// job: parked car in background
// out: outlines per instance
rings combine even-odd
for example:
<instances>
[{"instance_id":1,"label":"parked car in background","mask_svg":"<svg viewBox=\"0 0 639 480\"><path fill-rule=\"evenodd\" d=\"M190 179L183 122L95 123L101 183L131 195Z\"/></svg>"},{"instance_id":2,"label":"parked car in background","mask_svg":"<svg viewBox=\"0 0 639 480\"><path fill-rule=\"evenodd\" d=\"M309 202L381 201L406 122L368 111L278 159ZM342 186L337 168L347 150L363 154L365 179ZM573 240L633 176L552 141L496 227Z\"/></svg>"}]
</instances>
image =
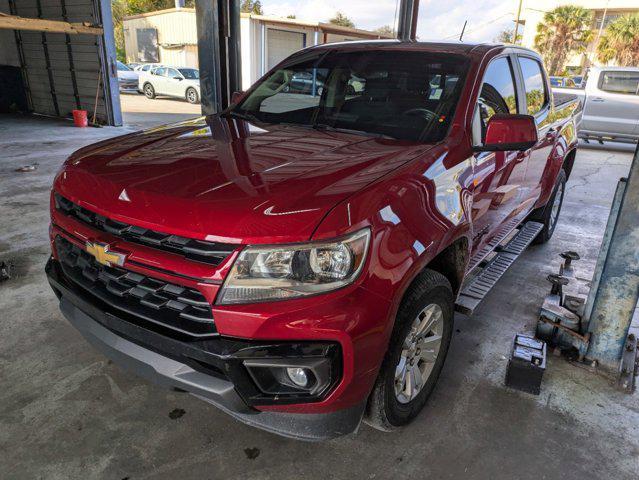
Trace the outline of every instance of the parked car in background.
<instances>
[{"instance_id":1,"label":"parked car in background","mask_svg":"<svg viewBox=\"0 0 639 480\"><path fill-rule=\"evenodd\" d=\"M139 93L138 86L138 73L131 69L130 67L119 61L117 61L117 72L119 88L119 91L125 93Z\"/></svg>"},{"instance_id":2,"label":"parked car in background","mask_svg":"<svg viewBox=\"0 0 639 480\"><path fill-rule=\"evenodd\" d=\"M556 88L555 93L576 95L582 103L583 112L578 131L581 138L601 141L608 140L631 142L639 142L639 67L592 67L589 72L583 88Z\"/></svg>"},{"instance_id":3,"label":"parked car in background","mask_svg":"<svg viewBox=\"0 0 639 480\"><path fill-rule=\"evenodd\" d=\"M136 67L137 67L143 64L140 63L138 62L130 62L132 63L128 63L127 66L135 71Z\"/></svg>"},{"instance_id":4,"label":"parked car in background","mask_svg":"<svg viewBox=\"0 0 639 480\"><path fill-rule=\"evenodd\" d=\"M199 103L200 97L200 93L199 70L192 68L178 68L161 66L153 68L148 72L141 71L138 82L139 89L144 93L147 98L152 99L159 95L181 98L193 104Z\"/></svg>"},{"instance_id":5,"label":"parked car in background","mask_svg":"<svg viewBox=\"0 0 639 480\"><path fill-rule=\"evenodd\" d=\"M551 87L557 87L576 88L579 86L575 82L571 77L565 77L551 76L550 79Z\"/></svg>"},{"instance_id":6,"label":"parked car in background","mask_svg":"<svg viewBox=\"0 0 639 480\"><path fill-rule=\"evenodd\" d=\"M135 71L140 72L147 72L154 68L159 67L165 65L158 63L146 63L144 64L140 64L135 67Z\"/></svg>"},{"instance_id":7,"label":"parked car in background","mask_svg":"<svg viewBox=\"0 0 639 480\"><path fill-rule=\"evenodd\" d=\"M522 225L530 234L515 247L521 252L535 237L540 244L550 239L558 221L566 184L575 159L577 141L573 115L578 101L555 102L540 56L533 51L514 46L364 41L315 46L288 57L220 114L107 140L73 153L56 176L51 193L51 257L45 269L64 315L92 344L118 364L159 383L193 393L243 422L289 437L319 440L354 432L363 418L378 429L389 430L405 425L419 414L435 387L452 339L454 311L464 294L463 281ZM183 95L193 69L158 68L145 78L142 86ZM292 76L305 79L316 69L326 78L323 94L284 92Z\"/></svg>"}]
</instances>

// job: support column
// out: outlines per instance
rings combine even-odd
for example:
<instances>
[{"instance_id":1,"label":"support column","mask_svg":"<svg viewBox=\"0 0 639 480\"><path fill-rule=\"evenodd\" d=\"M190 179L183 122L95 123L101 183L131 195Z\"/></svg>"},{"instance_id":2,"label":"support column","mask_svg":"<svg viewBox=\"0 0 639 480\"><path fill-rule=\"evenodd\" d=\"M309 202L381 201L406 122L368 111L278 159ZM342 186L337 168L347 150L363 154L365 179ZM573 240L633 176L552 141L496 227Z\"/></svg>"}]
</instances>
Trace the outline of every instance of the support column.
<instances>
[{"instance_id":1,"label":"support column","mask_svg":"<svg viewBox=\"0 0 639 480\"><path fill-rule=\"evenodd\" d=\"M239 0L196 0L196 16L201 93L202 114L207 115L214 114L223 110L229 105L233 92L241 90L241 58L240 9Z\"/></svg>"},{"instance_id":2,"label":"support column","mask_svg":"<svg viewBox=\"0 0 639 480\"><path fill-rule=\"evenodd\" d=\"M417 22L419 7L419 0L401 0L398 22L397 34L397 38L401 40L416 40L416 35Z\"/></svg>"}]
</instances>

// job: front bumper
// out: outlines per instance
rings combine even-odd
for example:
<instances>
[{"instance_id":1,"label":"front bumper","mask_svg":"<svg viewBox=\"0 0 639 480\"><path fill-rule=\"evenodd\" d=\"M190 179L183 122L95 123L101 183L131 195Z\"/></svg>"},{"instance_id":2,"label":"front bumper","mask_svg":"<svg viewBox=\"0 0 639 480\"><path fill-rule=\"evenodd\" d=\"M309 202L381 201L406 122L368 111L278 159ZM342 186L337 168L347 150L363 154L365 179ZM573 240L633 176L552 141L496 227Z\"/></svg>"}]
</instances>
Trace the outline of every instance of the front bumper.
<instances>
[{"instance_id":1,"label":"front bumper","mask_svg":"<svg viewBox=\"0 0 639 480\"><path fill-rule=\"evenodd\" d=\"M350 433L357 429L365 409L365 401L348 408L328 413L300 413L260 412L252 405L256 402L263 403L264 399L255 394L257 390L242 363L249 355L253 358L263 352L274 351L281 355L318 355L327 352L325 344L300 343L256 342L237 340L222 337L201 342L186 342L164 336L129 322L97 306L83 297L82 293L66 281L56 260L51 259L47 264L46 271L50 284L60 299L60 307L63 314L76 329L97 349L120 366L155 383L184 390L215 405L242 422L288 437L307 440L322 440Z\"/></svg>"}]
</instances>

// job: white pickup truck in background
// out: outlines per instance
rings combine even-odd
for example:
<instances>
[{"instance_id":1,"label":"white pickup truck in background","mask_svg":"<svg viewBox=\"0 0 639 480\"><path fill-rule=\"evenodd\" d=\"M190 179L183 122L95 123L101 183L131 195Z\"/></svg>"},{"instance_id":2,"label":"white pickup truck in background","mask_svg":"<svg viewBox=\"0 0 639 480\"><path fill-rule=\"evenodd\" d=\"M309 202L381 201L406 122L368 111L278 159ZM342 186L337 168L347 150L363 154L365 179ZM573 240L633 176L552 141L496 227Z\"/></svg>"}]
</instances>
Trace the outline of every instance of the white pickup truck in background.
<instances>
[{"instance_id":1,"label":"white pickup truck in background","mask_svg":"<svg viewBox=\"0 0 639 480\"><path fill-rule=\"evenodd\" d=\"M578 132L580 138L597 140L601 142L606 140L637 143L639 139L639 67L593 67L589 71L583 88L552 88L556 97L576 95L580 100L582 105L582 119L577 118Z\"/></svg>"}]
</instances>

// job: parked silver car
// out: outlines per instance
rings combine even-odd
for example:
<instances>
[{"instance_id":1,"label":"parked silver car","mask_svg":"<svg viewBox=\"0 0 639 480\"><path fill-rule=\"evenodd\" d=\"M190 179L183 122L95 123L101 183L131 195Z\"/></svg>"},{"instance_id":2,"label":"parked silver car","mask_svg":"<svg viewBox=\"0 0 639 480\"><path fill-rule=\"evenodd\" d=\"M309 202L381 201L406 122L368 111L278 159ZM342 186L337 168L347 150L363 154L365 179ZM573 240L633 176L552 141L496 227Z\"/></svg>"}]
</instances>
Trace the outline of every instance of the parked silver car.
<instances>
[{"instance_id":1,"label":"parked silver car","mask_svg":"<svg viewBox=\"0 0 639 480\"><path fill-rule=\"evenodd\" d=\"M148 72L140 71L139 82L139 88L144 93L147 98L152 99L159 95L175 97L185 99L190 103L194 104L199 103L200 97L200 93L199 70L192 68L178 68L161 66L152 69Z\"/></svg>"},{"instance_id":2,"label":"parked silver car","mask_svg":"<svg viewBox=\"0 0 639 480\"><path fill-rule=\"evenodd\" d=\"M123 63L117 60L117 74L119 87L119 91L123 93L138 93L138 73L134 71L129 67Z\"/></svg>"},{"instance_id":3,"label":"parked silver car","mask_svg":"<svg viewBox=\"0 0 639 480\"><path fill-rule=\"evenodd\" d=\"M585 81L585 88L578 89L560 88L552 88L556 94L570 94L578 96L581 100L583 108L583 114L579 128L579 137L587 139L623 141L635 142L639 141L639 67L597 67L591 68Z\"/></svg>"}]
</instances>

